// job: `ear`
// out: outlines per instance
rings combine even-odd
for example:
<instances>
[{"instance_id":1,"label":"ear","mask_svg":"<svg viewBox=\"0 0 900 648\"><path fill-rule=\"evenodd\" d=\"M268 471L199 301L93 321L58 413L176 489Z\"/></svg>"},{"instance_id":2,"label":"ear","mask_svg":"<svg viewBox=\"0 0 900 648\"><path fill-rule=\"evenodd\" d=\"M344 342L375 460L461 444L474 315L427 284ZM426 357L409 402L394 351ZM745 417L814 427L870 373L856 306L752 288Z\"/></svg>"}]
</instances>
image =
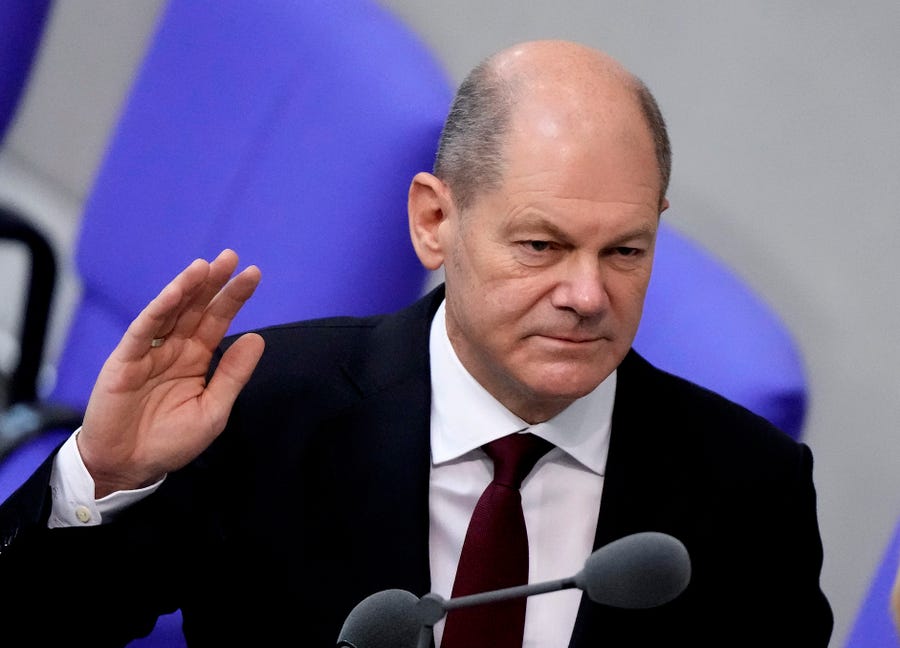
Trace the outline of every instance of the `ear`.
<instances>
[{"instance_id":1,"label":"ear","mask_svg":"<svg viewBox=\"0 0 900 648\"><path fill-rule=\"evenodd\" d=\"M440 226L445 223L453 207L449 189L440 179L430 173L420 172L414 176L409 189L408 206L409 229L413 246L420 261L428 270L437 270L444 263L445 253L439 234Z\"/></svg>"}]
</instances>

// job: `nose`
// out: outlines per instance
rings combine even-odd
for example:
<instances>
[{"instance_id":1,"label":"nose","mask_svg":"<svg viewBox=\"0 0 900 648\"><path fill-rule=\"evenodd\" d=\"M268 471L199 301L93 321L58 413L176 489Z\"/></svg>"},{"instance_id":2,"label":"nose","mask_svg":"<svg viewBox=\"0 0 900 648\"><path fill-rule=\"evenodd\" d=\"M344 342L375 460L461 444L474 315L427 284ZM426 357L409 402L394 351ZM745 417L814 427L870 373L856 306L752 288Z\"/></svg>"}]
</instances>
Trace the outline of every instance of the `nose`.
<instances>
[{"instance_id":1,"label":"nose","mask_svg":"<svg viewBox=\"0 0 900 648\"><path fill-rule=\"evenodd\" d=\"M560 268L561 274L552 294L552 302L555 307L573 312L584 318L594 317L603 313L608 306L609 300L605 284L603 269L601 264L596 257L591 258L583 257L578 258L573 255Z\"/></svg>"}]
</instances>

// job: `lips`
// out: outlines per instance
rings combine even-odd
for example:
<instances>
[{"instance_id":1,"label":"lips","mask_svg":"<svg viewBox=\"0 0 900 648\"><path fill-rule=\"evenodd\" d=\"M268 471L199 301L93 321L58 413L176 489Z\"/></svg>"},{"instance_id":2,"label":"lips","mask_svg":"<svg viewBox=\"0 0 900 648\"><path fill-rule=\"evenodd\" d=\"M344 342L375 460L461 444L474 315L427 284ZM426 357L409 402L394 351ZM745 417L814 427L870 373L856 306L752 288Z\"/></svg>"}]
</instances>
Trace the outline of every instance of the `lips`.
<instances>
[{"instance_id":1,"label":"lips","mask_svg":"<svg viewBox=\"0 0 900 648\"><path fill-rule=\"evenodd\" d=\"M534 334L539 337L566 343L571 343L575 344L596 342L604 338L598 336L570 335L549 334L544 333Z\"/></svg>"}]
</instances>

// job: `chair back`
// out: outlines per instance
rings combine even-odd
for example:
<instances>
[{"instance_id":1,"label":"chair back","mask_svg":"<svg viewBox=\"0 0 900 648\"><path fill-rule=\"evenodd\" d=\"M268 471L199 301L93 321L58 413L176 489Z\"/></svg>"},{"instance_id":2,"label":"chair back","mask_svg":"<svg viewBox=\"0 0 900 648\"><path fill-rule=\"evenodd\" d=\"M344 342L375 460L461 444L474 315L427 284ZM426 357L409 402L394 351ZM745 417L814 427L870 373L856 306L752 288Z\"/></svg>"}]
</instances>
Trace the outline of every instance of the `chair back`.
<instances>
[{"instance_id":1,"label":"chair back","mask_svg":"<svg viewBox=\"0 0 900 648\"><path fill-rule=\"evenodd\" d=\"M224 247L233 247L245 262L260 265L263 279L255 295L236 318L232 332L268 324L331 314L365 314L398 308L419 296L427 277L409 244L406 211L407 188L414 173L432 167L437 139L453 93L445 74L421 42L394 17L370 0L270 0L260 3L237 0L171 0L165 9L87 201L75 256L84 291L61 355L53 398L71 405L85 405L95 375L131 320L174 274L196 257L212 258Z\"/></svg>"},{"instance_id":2,"label":"chair back","mask_svg":"<svg viewBox=\"0 0 900 648\"><path fill-rule=\"evenodd\" d=\"M634 343L635 348L657 366L720 393L771 421L795 439L801 439L808 406L806 377L802 354L792 334L776 312L733 270L703 247L668 223L667 218L678 218L666 212L659 230L653 272L645 303L643 318Z\"/></svg>"},{"instance_id":3,"label":"chair back","mask_svg":"<svg viewBox=\"0 0 900 648\"><path fill-rule=\"evenodd\" d=\"M898 521L872 576L868 588L857 612L844 648L885 648L893 646L900 646L900 631L894 624L891 612L890 599L892 588L900 566L900 523Z\"/></svg>"}]
</instances>

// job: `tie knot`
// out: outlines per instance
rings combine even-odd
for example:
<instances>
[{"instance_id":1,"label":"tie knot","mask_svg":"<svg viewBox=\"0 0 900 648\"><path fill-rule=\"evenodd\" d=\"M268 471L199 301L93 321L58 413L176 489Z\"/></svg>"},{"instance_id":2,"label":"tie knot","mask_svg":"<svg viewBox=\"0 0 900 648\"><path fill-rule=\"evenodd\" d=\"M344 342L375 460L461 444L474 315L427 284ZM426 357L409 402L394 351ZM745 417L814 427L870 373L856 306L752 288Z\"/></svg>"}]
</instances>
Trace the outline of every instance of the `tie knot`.
<instances>
[{"instance_id":1,"label":"tie knot","mask_svg":"<svg viewBox=\"0 0 900 648\"><path fill-rule=\"evenodd\" d=\"M482 446L494 463L494 482L516 489L520 488L522 482L532 469L538 460L553 447L551 443L531 433L513 433Z\"/></svg>"}]
</instances>

